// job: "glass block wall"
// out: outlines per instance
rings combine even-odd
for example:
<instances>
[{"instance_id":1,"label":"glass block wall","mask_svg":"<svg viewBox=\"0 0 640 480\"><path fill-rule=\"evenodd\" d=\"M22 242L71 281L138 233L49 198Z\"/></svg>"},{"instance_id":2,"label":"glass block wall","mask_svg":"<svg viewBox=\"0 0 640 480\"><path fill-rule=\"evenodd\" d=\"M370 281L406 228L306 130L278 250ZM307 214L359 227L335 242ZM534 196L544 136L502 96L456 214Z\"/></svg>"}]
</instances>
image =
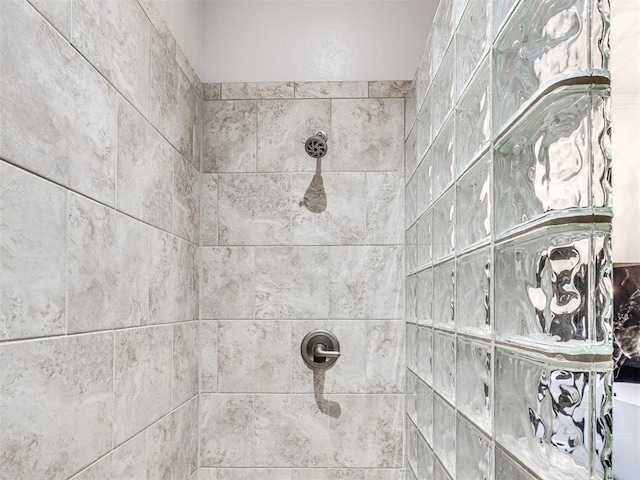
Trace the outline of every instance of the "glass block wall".
<instances>
[{"instance_id":1,"label":"glass block wall","mask_svg":"<svg viewBox=\"0 0 640 480\"><path fill-rule=\"evenodd\" d=\"M406 318L407 326L406 479L611 479L611 199L608 46L609 0L441 0L418 70L406 102L405 164L406 176Z\"/></svg>"}]
</instances>

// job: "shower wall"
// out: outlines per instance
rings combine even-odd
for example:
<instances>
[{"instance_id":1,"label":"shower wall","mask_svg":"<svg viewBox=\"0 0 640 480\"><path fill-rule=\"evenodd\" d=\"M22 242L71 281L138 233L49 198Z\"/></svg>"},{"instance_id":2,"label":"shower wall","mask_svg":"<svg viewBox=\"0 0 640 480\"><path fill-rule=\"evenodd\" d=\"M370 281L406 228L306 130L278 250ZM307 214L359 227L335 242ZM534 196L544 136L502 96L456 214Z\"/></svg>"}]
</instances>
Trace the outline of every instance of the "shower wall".
<instances>
[{"instance_id":1,"label":"shower wall","mask_svg":"<svg viewBox=\"0 0 640 480\"><path fill-rule=\"evenodd\" d=\"M556 479L611 479L611 260L610 237L611 197L608 48L609 10L608 0L527 1L442 0L407 100L405 156L406 188L407 456L407 479Z\"/></svg>"},{"instance_id":2,"label":"shower wall","mask_svg":"<svg viewBox=\"0 0 640 480\"><path fill-rule=\"evenodd\" d=\"M309 83L205 84L201 236L202 240L200 426L200 480L261 479L399 479L403 473L403 394L404 390L403 253L403 154L404 96L410 82L313 82ZM325 376L316 376L303 362L299 348L305 334L320 327L337 334L343 354ZM328 207L322 213L311 213L301 203L314 174L317 162L305 154L304 141L320 129L327 133L329 150L321 165Z\"/></svg>"},{"instance_id":3,"label":"shower wall","mask_svg":"<svg viewBox=\"0 0 640 480\"><path fill-rule=\"evenodd\" d=\"M5 0L0 17L0 352L0 479L94 479L189 478L197 468L199 334L198 321L200 84L163 23L146 2L65 0L45 1Z\"/></svg>"}]
</instances>

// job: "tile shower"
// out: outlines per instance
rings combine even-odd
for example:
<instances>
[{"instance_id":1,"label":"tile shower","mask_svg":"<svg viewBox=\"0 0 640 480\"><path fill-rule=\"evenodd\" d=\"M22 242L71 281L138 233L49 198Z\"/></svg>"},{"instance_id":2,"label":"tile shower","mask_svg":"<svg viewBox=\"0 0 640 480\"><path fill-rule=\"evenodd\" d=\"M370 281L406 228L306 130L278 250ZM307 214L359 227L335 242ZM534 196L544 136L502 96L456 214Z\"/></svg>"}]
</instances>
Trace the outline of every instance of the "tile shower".
<instances>
[{"instance_id":1,"label":"tile shower","mask_svg":"<svg viewBox=\"0 0 640 480\"><path fill-rule=\"evenodd\" d=\"M202 83L149 0L5 0L0 18L0 426L0 479L67 479L328 480L610 478L610 177L607 1L442 0L414 82ZM323 327L339 336L343 355L332 369L316 375L304 365L298 348L305 333ZM328 134L329 153L321 161L328 208L320 215L300 204L317 166L304 152L303 141L320 129Z\"/></svg>"}]
</instances>

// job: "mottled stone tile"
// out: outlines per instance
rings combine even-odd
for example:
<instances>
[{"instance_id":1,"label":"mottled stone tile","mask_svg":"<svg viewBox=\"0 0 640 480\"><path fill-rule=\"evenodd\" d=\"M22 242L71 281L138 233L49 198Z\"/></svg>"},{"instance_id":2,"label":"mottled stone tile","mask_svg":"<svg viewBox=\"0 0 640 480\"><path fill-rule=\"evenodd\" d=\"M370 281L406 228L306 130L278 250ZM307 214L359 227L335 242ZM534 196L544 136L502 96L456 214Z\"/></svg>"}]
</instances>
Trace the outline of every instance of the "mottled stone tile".
<instances>
[{"instance_id":1,"label":"mottled stone tile","mask_svg":"<svg viewBox=\"0 0 640 480\"><path fill-rule=\"evenodd\" d=\"M0 345L0 425L0 442L2 477L11 479L28 478L66 479L110 450L113 415L112 391L113 359L113 334L106 333Z\"/></svg>"},{"instance_id":2,"label":"mottled stone tile","mask_svg":"<svg viewBox=\"0 0 640 480\"><path fill-rule=\"evenodd\" d=\"M231 319L254 318L255 302L255 285L256 269L254 257L254 249L249 247L221 247L217 248L202 248L202 274L201 319Z\"/></svg>"},{"instance_id":3,"label":"mottled stone tile","mask_svg":"<svg viewBox=\"0 0 640 480\"><path fill-rule=\"evenodd\" d=\"M155 33L152 28L152 34L157 34L162 41L170 51L172 55L175 55L176 47L176 42L174 37L155 4L155 0L137 0L141 7L145 12L155 30Z\"/></svg>"},{"instance_id":4,"label":"mottled stone tile","mask_svg":"<svg viewBox=\"0 0 640 480\"><path fill-rule=\"evenodd\" d=\"M66 38L70 40L71 34L71 0L27 0Z\"/></svg>"},{"instance_id":5,"label":"mottled stone tile","mask_svg":"<svg viewBox=\"0 0 640 480\"><path fill-rule=\"evenodd\" d=\"M253 438L254 424L253 405L254 401L252 395L225 395L201 394L200 399L200 463L201 467L230 467L248 467L253 466Z\"/></svg>"},{"instance_id":6,"label":"mottled stone tile","mask_svg":"<svg viewBox=\"0 0 640 480\"><path fill-rule=\"evenodd\" d=\"M407 94L411 86L412 80L404 80L402 81L369 81L368 86L369 90L368 94L370 98L380 98L399 97L404 98Z\"/></svg>"},{"instance_id":7,"label":"mottled stone tile","mask_svg":"<svg viewBox=\"0 0 640 480\"><path fill-rule=\"evenodd\" d=\"M302 203L306 191L313 177L311 174L293 174L291 191L292 229L292 243L298 245L326 245L359 244L363 243L365 239L366 223L366 185L364 173L327 173L322 175L327 204L326 210L320 213L315 213L308 210Z\"/></svg>"},{"instance_id":8,"label":"mottled stone tile","mask_svg":"<svg viewBox=\"0 0 640 480\"><path fill-rule=\"evenodd\" d=\"M221 96L221 83L203 83L203 100L208 101L219 100Z\"/></svg>"},{"instance_id":9,"label":"mottled stone tile","mask_svg":"<svg viewBox=\"0 0 640 480\"><path fill-rule=\"evenodd\" d=\"M120 0L116 2L109 0L72 0L72 25L71 42L96 69L102 73L128 99L144 113L149 113L150 74L149 76L150 59L151 25L143 10L136 0Z\"/></svg>"},{"instance_id":10,"label":"mottled stone tile","mask_svg":"<svg viewBox=\"0 0 640 480\"><path fill-rule=\"evenodd\" d=\"M178 155L169 143L124 99L120 99L118 111L117 180L117 209L167 231L172 229L172 215L171 208L174 191L173 181L174 167L174 158Z\"/></svg>"},{"instance_id":11,"label":"mottled stone tile","mask_svg":"<svg viewBox=\"0 0 640 480\"><path fill-rule=\"evenodd\" d=\"M223 393L246 392L265 392L284 393L290 390L291 353L290 349L291 341L291 322L275 321L233 321L220 321L218 325L218 391Z\"/></svg>"},{"instance_id":12,"label":"mottled stone tile","mask_svg":"<svg viewBox=\"0 0 640 480\"><path fill-rule=\"evenodd\" d=\"M190 322L186 323L173 325L173 407L175 408L198 394L199 382L199 328L197 322Z\"/></svg>"},{"instance_id":13,"label":"mottled stone tile","mask_svg":"<svg viewBox=\"0 0 640 480\"><path fill-rule=\"evenodd\" d=\"M254 399L255 419L255 465L262 467L305 467L324 466L327 462L327 450L326 446L330 443L327 416L317 407L314 395L256 395Z\"/></svg>"},{"instance_id":14,"label":"mottled stone tile","mask_svg":"<svg viewBox=\"0 0 640 480\"><path fill-rule=\"evenodd\" d=\"M65 313L66 281L65 273L66 253L66 193L64 189L6 163L0 161L0 272L0 340L5 340L49 335L64 334L66 329Z\"/></svg>"},{"instance_id":15,"label":"mottled stone tile","mask_svg":"<svg viewBox=\"0 0 640 480\"><path fill-rule=\"evenodd\" d=\"M198 399L194 398L179 408L171 414L172 422L173 446L173 453L171 458L172 472L172 479L188 479L198 469L198 436L199 406Z\"/></svg>"},{"instance_id":16,"label":"mottled stone tile","mask_svg":"<svg viewBox=\"0 0 640 480\"><path fill-rule=\"evenodd\" d=\"M179 44L176 44L176 59L177 63L189 81L189 82L196 91L201 91L201 83L195 70L193 66L189 60Z\"/></svg>"},{"instance_id":17,"label":"mottled stone tile","mask_svg":"<svg viewBox=\"0 0 640 480\"><path fill-rule=\"evenodd\" d=\"M176 156L175 161L174 182L173 221L173 233L178 236L187 240L193 243L198 243L199 239L200 220L199 216L200 204L199 206L200 194L200 175L196 168L179 156Z\"/></svg>"},{"instance_id":18,"label":"mottled stone tile","mask_svg":"<svg viewBox=\"0 0 640 480\"><path fill-rule=\"evenodd\" d=\"M267 172L298 171L315 171L316 162L305 153L304 142L316 132L321 130L329 134L331 121L330 100L273 100L271 101L260 101L258 107L258 156L257 165L258 171ZM329 150L323 162L331 156L332 146L332 141L329 137Z\"/></svg>"},{"instance_id":19,"label":"mottled stone tile","mask_svg":"<svg viewBox=\"0 0 640 480\"><path fill-rule=\"evenodd\" d=\"M203 150L202 167L204 173L229 172L256 172L256 158L257 116L258 106L257 101L239 100L237 101L222 101L204 102L203 115Z\"/></svg>"},{"instance_id":20,"label":"mottled stone tile","mask_svg":"<svg viewBox=\"0 0 640 480\"><path fill-rule=\"evenodd\" d=\"M333 153L326 163L327 171L403 171L404 142L403 136L404 120L404 99L386 99L333 100L331 110L331 132L329 139Z\"/></svg>"},{"instance_id":21,"label":"mottled stone tile","mask_svg":"<svg viewBox=\"0 0 640 480\"><path fill-rule=\"evenodd\" d=\"M296 82L295 87L295 94L296 98L366 98L368 95L368 82L364 81L316 81L314 82Z\"/></svg>"},{"instance_id":22,"label":"mottled stone tile","mask_svg":"<svg viewBox=\"0 0 640 480\"><path fill-rule=\"evenodd\" d=\"M137 329L119 331L115 333L114 413L114 443L117 445L148 426L171 409L172 361L172 326L155 326Z\"/></svg>"},{"instance_id":23,"label":"mottled stone tile","mask_svg":"<svg viewBox=\"0 0 640 480\"><path fill-rule=\"evenodd\" d=\"M255 261L256 265L255 285L256 297L256 318L327 318L329 309L329 288L328 271L329 257L327 248L319 247L262 247L256 249Z\"/></svg>"},{"instance_id":24,"label":"mottled stone tile","mask_svg":"<svg viewBox=\"0 0 640 480\"><path fill-rule=\"evenodd\" d=\"M403 443L403 406L402 395L329 395L328 399L340 404L341 416L329 418L329 433L331 440L329 444L329 465L333 467L402 467Z\"/></svg>"},{"instance_id":25,"label":"mottled stone tile","mask_svg":"<svg viewBox=\"0 0 640 480\"><path fill-rule=\"evenodd\" d=\"M115 200L117 97L116 92L93 67L26 2L18 0L3 1L0 23L0 63L3 73L0 77L0 156L35 173L62 184L112 206Z\"/></svg>"},{"instance_id":26,"label":"mottled stone tile","mask_svg":"<svg viewBox=\"0 0 640 480\"><path fill-rule=\"evenodd\" d=\"M155 229L150 233L149 250L150 259L149 274L150 283L149 294L149 324L159 324L181 322L198 319L198 248L194 245L164 232Z\"/></svg>"},{"instance_id":27,"label":"mottled stone tile","mask_svg":"<svg viewBox=\"0 0 640 480\"><path fill-rule=\"evenodd\" d=\"M143 432L112 451L109 457L110 463L109 474L95 480L102 480L107 478L110 480L121 480L142 479L146 478L147 473L146 450L147 445L145 432Z\"/></svg>"},{"instance_id":28,"label":"mottled stone tile","mask_svg":"<svg viewBox=\"0 0 640 480\"><path fill-rule=\"evenodd\" d=\"M333 468L329 468L327 471L329 476L328 477L329 480L365 480L365 475L366 471L363 469L357 469L339 468L341 469Z\"/></svg>"},{"instance_id":29,"label":"mottled stone tile","mask_svg":"<svg viewBox=\"0 0 640 480\"><path fill-rule=\"evenodd\" d=\"M331 247L330 258L330 318L356 318L397 319L403 317L403 248L383 246L359 246L357 247Z\"/></svg>"},{"instance_id":30,"label":"mottled stone tile","mask_svg":"<svg viewBox=\"0 0 640 480\"><path fill-rule=\"evenodd\" d=\"M218 321L200 321L200 392L216 392L218 388Z\"/></svg>"},{"instance_id":31,"label":"mottled stone tile","mask_svg":"<svg viewBox=\"0 0 640 480\"><path fill-rule=\"evenodd\" d=\"M403 393L404 389L405 337L405 322L397 320L389 321L366 321L366 349L365 353L366 375L366 393Z\"/></svg>"},{"instance_id":32,"label":"mottled stone tile","mask_svg":"<svg viewBox=\"0 0 640 480\"><path fill-rule=\"evenodd\" d=\"M218 480L292 480L292 473L290 469L262 468L246 469L248 468L236 468L226 469L222 468L218 470Z\"/></svg>"},{"instance_id":33,"label":"mottled stone tile","mask_svg":"<svg viewBox=\"0 0 640 480\"><path fill-rule=\"evenodd\" d=\"M218 245L218 202L219 180L217 174L203 174L201 177L202 187L201 196L200 215L201 219L200 232L201 245L206 246L214 246Z\"/></svg>"},{"instance_id":34,"label":"mottled stone tile","mask_svg":"<svg viewBox=\"0 0 640 480\"><path fill-rule=\"evenodd\" d=\"M291 240L291 231L290 227L291 207L290 203L291 191L291 180L289 174L220 174L219 179L218 209L219 223L219 245L288 245Z\"/></svg>"},{"instance_id":35,"label":"mottled stone tile","mask_svg":"<svg viewBox=\"0 0 640 480\"><path fill-rule=\"evenodd\" d=\"M82 470L68 480L103 480L110 477L111 471L111 455L106 455L96 462L90 465L86 468Z\"/></svg>"},{"instance_id":36,"label":"mottled stone tile","mask_svg":"<svg viewBox=\"0 0 640 480\"><path fill-rule=\"evenodd\" d=\"M234 99L238 100L251 99L290 99L294 98L294 82L266 82L264 83L222 83L220 96L223 100Z\"/></svg>"},{"instance_id":37,"label":"mottled stone tile","mask_svg":"<svg viewBox=\"0 0 640 480\"><path fill-rule=\"evenodd\" d=\"M217 471L217 469L211 468L199 468L198 472L197 473L197 478L194 480L218 480Z\"/></svg>"},{"instance_id":38,"label":"mottled stone tile","mask_svg":"<svg viewBox=\"0 0 640 480\"><path fill-rule=\"evenodd\" d=\"M393 244L400 245L404 243L404 177L402 173L388 172L367 172L366 177L366 203L367 231L366 244Z\"/></svg>"},{"instance_id":39,"label":"mottled stone tile","mask_svg":"<svg viewBox=\"0 0 640 480\"><path fill-rule=\"evenodd\" d=\"M170 414L162 418L145 430L146 436L146 474L142 477L150 480L162 479L171 479L172 471L172 459L175 445L173 435L172 415Z\"/></svg>"},{"instance_id":40,"label":"mottled stone tile","mask_svg":"<svg viewBox=\"0 0 640 480\"><path fill-rule=\"evenodd\" d=\"M149 295L148 227L143 224L99 204L71 193L68 199L68 288L67 319L69 332L82 332L147 324Z\"/></svg>"}]
</instances>

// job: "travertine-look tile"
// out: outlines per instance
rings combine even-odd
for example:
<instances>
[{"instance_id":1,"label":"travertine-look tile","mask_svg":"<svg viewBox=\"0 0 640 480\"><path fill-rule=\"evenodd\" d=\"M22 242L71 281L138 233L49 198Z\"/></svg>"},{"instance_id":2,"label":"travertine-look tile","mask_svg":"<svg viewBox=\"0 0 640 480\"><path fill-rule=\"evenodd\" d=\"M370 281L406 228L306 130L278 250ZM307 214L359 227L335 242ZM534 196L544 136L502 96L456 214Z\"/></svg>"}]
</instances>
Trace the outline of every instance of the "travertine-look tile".
<instances>
[{"instance_id":1,"label":"travertine-look tile","mask_svg":"<svg viewBox=\"0 0 640 480\"><path fill-rule=\"evenodd\" d=\"M202 248L202 270L201 319L214 319L253 318L256 303L255 294L255 287L256 267L254 257L254 249L249 247L220 247L216 248Z\"/></svg>"},{"instance_id":2,"label":"travertine-look tile","mask_svg":"<svg viewBox=\"0 0 640 480\"><path fill-rule=\"evenodd\" d=\"M0 340L65 334L65 308L66 210L66 194L64 189L8 164L0 161L0 273Z\"/></svg>"},{"instance_id":3,"label":"travertine-look tile","mask_svg":"<svg viewBox=\"0 0 640 480\"><path fill-rule=\"evenodd\" d=\"M252 172L256 171L257 102L246 100L222 101L204 102L203 117L203 152L202 165L204 173L229 172Z\"/></svg>"},{"instance_id":4,"label":"travertine-look tile","mask_svg":"<svg viewBox=\"0 0 640 480\"><path fill-rule=\"evenodd\" d=\"M331 440L329 444L329 465L335 467L402 467L403 407L402 395L330 395L328 399L340 405L341 414L338 418L329 417L329 433Z\"/></svg>"},{"instance_id":5,"label":"travertine-look tile","mask_svg":"<svg viewBox=\"0 0 640 480\"><path fill-rule=\"evenodd\" d=\"M404 337L405 325L402 321L393 320L389 321L366 321L366 392L371 393L404 393L404 362L405 354L404 349L405 341Z\"/></svg>"},{"instance_id":6,"label":"travertine-look tile","mask_svg":"<svg viewBox=\"0 0 640 480\"><path fill-rule=\"evenodd\" d=\"M220 466L247 467L253 466L253 433L254 429L253 410L253 395L225 395L203 394L200 398L200 464L204 467Z\"/></svg>"},{"instance_id":7,"label":"travertine-look tile","mask_svg":"<svg viewBox=\"0 0 640 480\"><path fill-rule=\"evenodd\" d=\"M172 479L189 479L198 467L198 436L199 406L198 399L194 398L179 408L171 414L172 422L173 444L173 453L171 458L172 474Z\"/></svg>"},{"instance_id":8,"label":"travertine-look tile","mask_svg":"<svg viewBox=\"0 0 640 480\"><path fill-rule=\"evenodd\" d=\"M145 477L149 479L171 479L172 469L172 460L175 446L172 419L171 414L162 418L145 430L146 436L146 455L147 471Z\"/></svg>"},{"instance_id":9,"label":"travertine-look tile","mask_svg":"<svg viewBox=\"0 0 640 480\"><path fill-rule=\"evenodd\" d=\"M305 193L313 177L310 173L306 174L292 174L291 201L291 208L293 212L292 223L292 243L298 245L326 245L359 244L363 243L365 239L366 221L366 198L365 173L327 173L322 175L327 202L326 211L319 213L310 212L302 203Z\"/></svg>"},{"instance_id":10,"label":"travertine-look tile","mask_svg":"<svg viewBox=\"0 0 640 480\"><path fill-rule=\"evenodd\" d=\"M166 23L157 8L154 0L138 0L138 2L145 12L151 23L159 35L160 38L171 52L175 55L176 42L174 37Z\"/></svg>"},{"instance_id":11,"label":"travertine-look tile","mask_svg":"<svg viewBox=\"0 0 640 480\"><path fill-rule=\"evenodd\" d=\"M201 245L206 246L214 246L218 245L218 186L219 182L217 174L203 174L201 177L202 186L200 212L201 220L200 233Z\"/></svg>"},{"instance_id":12,"label":"travertine-look tile","mask_svg":"<svg viewBox=\"0 0 640 480\"><path fill-rule=\"evenodd\" d=\"M114 413L114 444L119 444L149 425L171 409L172 361L172 326L155 326L137 329L119 331L115 333Z\"/></svg>"},{"instance_id":13,"label":"travertine-look tile","mask_svg":"<svg viewBox=\"0 0 640 480\"><path fill-rule=\"evenodd\" d=\"M117 480L144 479L147 475L147 465L146 458L147 454L146 449L147 445L145 433L141 433L114 450L109 456L109 462L110 468L107 476L97 477L96 480L104 479Z\"/></svg>"},{"instance_id":14,"label":"travertine-look tile","mask_svg":"<svg viewBox=\"0 0 640 480\"><path fill-rule=\"evenodd\" d=\"M290 469L270 469L258 468L254 469L240 468L234 468L226 469L222 468L218 470L218 480L292 480L292 473Z\"/></svg>"},{"instance_id":15,"label":"travertine-look tile","mask_svg":"<svg viewBox=\"0 0 640 480\"><path fill-rule=\"evenodd\" d=\"M297 82L295 85L295 94L296 98L366 98L368 95L368 82L364 81L316 81L314 82Z\"/></svg>"},{"instance_id":16,"label":"travertine-look tile","mask_svg":"<svg viewBox=\"0 0 640 480\"><path fill-rule=\"evenodd\" d=\"M69 479L72 480L102 480L110 477L111 471L111 454L105 456Z\"/></svg>"},{"instance_id":17,"label":"travertine-look tile","mask_svg":"<svg viewBox=\"0 0 640 480\"><path fill-rule=\"evenodd\" d=\"M404 226L403 222L404 214L404 177L402 173L388 172L367 172L366 177L366 190L367 233L366 242L370 244L395 244L400 245L404 243Z\"/></svg>"},{"instance_id":18,"label":"travertine-look tile","mask_svg":"<svg viewBox=\"0 0 640 480\"><path fill-rule=\"evenodd\" d=\"M374 99L332 100L331 113L331 133L329 139L332 152L326 163L326 168L331 171L403 171L404 140L403 135L404 121L404 99Z\"/></svg>"},{"instance_id":19,"label":"travertine-look tile","mask_svg":"<svg viewBox=\"0 0 640 480\"><path fill-rule=\"evenodd\" d=\"M219 100L221 95L221 83L203 83L203 100L208 101L215 100Z\"/></svg>"},{"instance_id":20,"label":"travertine-look tile","mask_svg":"<svg viewBox=\"0 0 640 480\"><path fill-rule=\"evenodd\" d=\"M200 321L200 392L217 392L218 352L218 321Z\"/></svg>"},{"instance_id":21,"label":"travertine-look tile","mask_svg":"<svg viewBox=\"0 0 640 480\"><path fill-rule=\"evenodd\" d=\"M357 247L330 247L330 318L360 318L395 319L403 317L403 247L359 246Z\"/></svg>"},{"instance_id":22,"label":"travertine-look tile","mask_svg":"<svg viewBox=\"0 0 640 480\"><path fill-rule=\"evenodd\" d=\"M407 94L411 85L411 80L404 80L400 81L369 81L369 97L372 98L397 97L404 98Z\"/></svg>"},{"instance_id":23,"label":"travertine-look tile","mask_svg":"<svg viewBox=\"0 0 640 480\"><path fill-rule=\"evenodd\" d=\"M220 321L218 327L218 391L224 393L229 392L267 392L284 393L290 390L291 374L291 356L290 352L291 338L291 322L277 321L233 321Z\"/></svg>"},{"instance_id":24,"label":"travertine-look tile","mask_svg":"<svg viewBox=\"0 0 640 480\"><path fill-rule=\"evenodd\" d=\"M265 100L258 103L258 156L257 165L258 171L267 172L296 171L315 171L316 162L305 153L304 142L316 132L321 130L329 134L330 128L330 100ZM323 161L331 157L332 141L329 138L329 151Z\"/></svg>"},{"instance_id":25,"label":"travertine-look tile","mask_svg":"<svg viewBox=\"0 0 640 480\"><path fill-rule=\"evenodd\" d=\"M173 326L173 407L175 408L198 394L199 378L199 330L197 322L189 322L182 324L177 324Z\"/></svg>"},{"instance_id":26,"label":"travertine-look tile","mask_svg":"<svg viewBox=\"0 0 640 480\"><path fill-rule=\"evenodd\" d=\"M218 480L217 471L217 469L211 468L199 468L198 472L197 473L197 478L194 480Z\"/></svg>"},{"instance_id":27,"label":"travertine-look tile","mask_svg":"<svg viewBox=\"0 0 640 480\"><path fill-rule=\"evenodd\" d=\"M120 99L118 111L117 199L117 209L169 232L172 226L172 214L171 209L174 190L173 182L174 168L174 158L178 155L170 144L124 99Z\"/></svg>"},{"instance_id":28,"label":"travertine-look tile","mask_svg":"<svg viewBox=\"0 0 640 480\"><path fill-rule=\"evenodd\" d=\"M149 73L150 57L151 25L143 10L136 0L120 0L116 2L109 0L72 0L72 27L71 42L95 68L117 87L120 92L143 112L149 113L150 78Z\"/></svg>"},{"instance_id":29,"label":"travertine-look tile","mask_svg":"<svg viewBox=\"0 0 640 480\"><path fill-rule=\"evenodd\" d=\"M329 309L329 286L328 271L329 257L327 248L321 247L258 247L256 251L255 261L256 269L255 283L256 301L256 318L327 318Z\"/></svg>"},{"instance_id":30,"label":"travertine-look tile","mask_svg":"<svg viewBox=\"0 0 640 480\"><path fill-rule=\"evenodd\" d=\"M30 2L65 38L70 39L71 33L71 0L58 0L54 1L48 0L29 0L29 4Z\"/></svg>"},{"instance_id":31,"label":"travertine-look tile","mask_svg":"<svg viewBox=\"0 0 640 480\"><path fill-rule=\"evenodd\" d=\"M254 399L255 419L255 465L262 467L303 467L324 466L327 462L327 445L330 441L328 433L328 427L327 416L317 407L314 395L256 395Z\"/></svg>"},{"instance_id":32,"label":"travertine-look tile","mask_svg":"<svg viewBox=\"0 0 640 480\"><path fill-rule=\"evenodd\" d=\"M148 228L143 224L99 204L71 193L68 198L68 292L67 315L69 332L80 332L143 325L148 321L149 292Z\"/></svg>"},{"instance_id":33,"label":"travertine-look tile","mask_svg":"<svg viewBox=\"0 0 640 480\"><path fill-rule=\"evenodd\" d=\"M43 176L110 205L115 202L117 95L115 91L62 36L57 33L27 2L19 0L3 1L0 23L0 63L3 73L0 79L0 156Z\"/></svg>"},{"instance_id":34,"label":"travertine-look tile","mask_svg":"<svg viewBox=\"0 0 640 480\"><path fill-rule=\"evenodd\" d=\"M0 431L0 470L4 478L29 478L66 479L110 450L113 413L112 392L113 334L106 333L0 345L0 423L2 427Z\"/></svg>"},{"instance_id":35,"label":"travertine-look tile","mask_svg":"<svg viewBox=\"0 0 640 480\"><path fill-rule=\"evenodd\" d=\"M220 174L219 179L219 198L218 202L219 222L219 245L286 245L290 243L291 236L290 221L291 209L290 202L291 180L289 174Z\"/></svg>"},{"instance_id":36,"label":"travertine-look tile","mask_svg":"<svg viewBox=\"0 0 640 480\"><path fill-rule=\"evenodd\" d=\"M222 83L220 96L223 100L232 99L240 100L247 99L279 99L294 98L294 82L267 82L265 83Z\"/></svg>"},{"instance_id":37,"label":"travertine-look tile","mask_svg":"<svg viewBox=\"0 0 640 480\"><path fill-rule=\"evenodd\" d=\"M176 156L175 161L174 184L175 189L173 207L173 233L193 243L197 243L199 239L199 214L200 182L199 173L196 168L179 156Z\"/></svg>"}]
</instances>

